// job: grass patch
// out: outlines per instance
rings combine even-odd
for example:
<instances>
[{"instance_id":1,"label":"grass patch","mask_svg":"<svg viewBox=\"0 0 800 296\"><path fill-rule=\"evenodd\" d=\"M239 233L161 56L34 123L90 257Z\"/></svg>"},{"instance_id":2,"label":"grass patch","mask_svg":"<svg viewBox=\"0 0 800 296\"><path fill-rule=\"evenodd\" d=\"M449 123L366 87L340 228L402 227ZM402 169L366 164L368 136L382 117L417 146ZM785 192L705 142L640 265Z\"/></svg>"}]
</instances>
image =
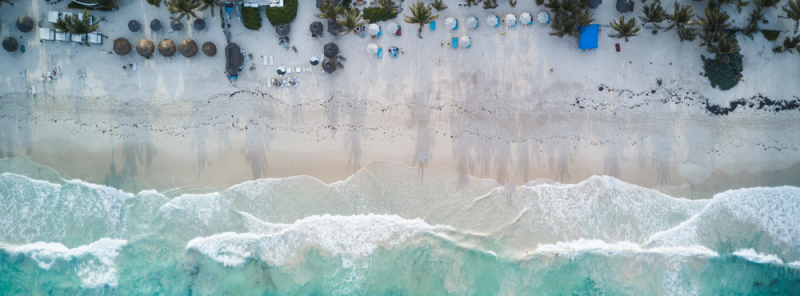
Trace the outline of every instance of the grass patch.
<instances>
[{"instance_id":1,"label":"grass patch","mask_svg":"<svg viewBox=\"0 0 800 296\"><path fill-rule=\"evenodd\" d=\"M770 41L774 41L778 39L780 32L780 31L765 30L761 31L761 32L766 39Z\"/></svg>"},{"instance_id":2,"label":"grass patch","mask_svg":"<svg viewBox=\"0 0 800 296\"><path fill-rule=\"evenodd\" d=\"M111 11L113 10L109 8L93 7L86 6L75 2L72 2L67 5L67 8L84 10L83 9L89 10L104 11Z\"/></svg>"},{"instance_id":3,"label":"grass patch","mask_svg":"<svg viewBox=\"0 0 800 296\"><path fill-rule=\"evenodd\" d=\"M298 8L298 0L284 0L284 7L265 7L265 14L271 25L276 26L289 23L293 21L296 17Z\"/></svg>"},{"instance_id":4,"label":"grass patch","mask_svg":"<svg viewBox=\"0 0 800 296\"><path fill-rule=\"evenodd\" d=\"M242 14L242 18L245 28L252 30L257 30L261 28L262 24L262 19L258 10L258 8L250 7L244 7L241 12Z\"/></svg>"},{"instance_id":5,"label":"grass patch","mask_svg":"<svg viewBox=\"0 0 800 296\"><path fill-rule=\"evenodd\" d=\"M717 87L721 90L728 90L735 86L740 81L742 77L741 73L743 69L742 64L742 55L738 53L727 55L728 63L726 63L719 59L706 59L705 57L701 56L703 60L705 73L703 75L707 77L713 87Z\"/></svg>"},{"instance_id":6,"label":"grass patch","mask_svg":"<svg viewBox=\"0 0 800 296\"><path fill-rule=\"evenodd\" d=\"M364 8L363 13L363 18L367 20L370 23L375 23L383 21L386 21L394 19L398 16L398 13L392 13L387 11L380 7L367 7L369 8Z\"/></svg>"}]
</instances>

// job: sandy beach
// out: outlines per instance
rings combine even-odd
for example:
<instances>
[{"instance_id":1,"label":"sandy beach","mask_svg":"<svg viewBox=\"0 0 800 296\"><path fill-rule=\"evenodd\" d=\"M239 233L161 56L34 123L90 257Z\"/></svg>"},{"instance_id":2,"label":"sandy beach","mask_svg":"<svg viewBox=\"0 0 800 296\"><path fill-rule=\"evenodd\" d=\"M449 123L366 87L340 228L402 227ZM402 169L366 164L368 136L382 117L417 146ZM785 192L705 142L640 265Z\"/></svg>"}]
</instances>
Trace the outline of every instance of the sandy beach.
<instances>
[{"instance_id":1,"label":"sandy beach","mask_svg":"<svg viewBox=\"0 0 800 296\"><path fill-rule=\"evenodd\" d=\"M800 112L795 108L781 108L800 101L800 60L797 55L770 51L778 43L765 40L761 34L739 38L744 58L743 81L729 91L714 90L703 75L701 54L708 55L696 42L680 42L675 32L643 33L627 42L609 37L608 23L619 14L611 1L592 11L601 28L598 50L578 51L576 38L549 37L550 28L539 24L492 28L482 25L476 30L423 29L422 40L416 37L416 26L399 20L404 36L362 37L352 34L336 37L311 38L307 25L318 20L313 2L302 1L289 36L298 53L280 46L274 29L266 20L259 31L248 30L234 22L231 39L251 54L239 79L231 84L223 72L225 39L218 16L203 12L208 31L150 32L147 26L137 34L127 30L127 22L133 18L146 25L153 19L169 22L167 9L152 7L144 1L121 2L119 11L92 13L107 18L98 31L109 37L102 45L87 46L53 41L39 42L35 32L19 33L13 25L18 15L27 14L43 26L42 16L51 10L65 11L66 3L51 6L40 0L3 7L1 33L21 38L28 51L0 54L0 155L4 157L24 157L57 170L62 176L134 191L197 187L223 189L247 180L308 175L327 183L343 180L374 161L398 162L414 167L454 169L466 175L519 184L541 178L574 184L595 175L605 175L681 197L706 198L724 190L757 186L800 185L800 130ZM214 42L220 51L216 56L175 57L106 54L119 36L135 43L138 39ZM347 61L333 74L324 74L318 65L310 72L291 74L301 80L297 87L267 88L266 80L276 77L276 66L309 67L310 56L322 56L323 44L336 41ZM531 0L511 8L507 2L492 10L459 7L454 3L440 14L439 22L450 16L458 18L542 12ZM398 46L405 52L396 58L367 56L366 46L373 42L384 48ZM764 12L772 21L761 28L791 30L794 22L778 18L776 8ZM472 38L471 48L446 48L440 43L466 34ZM59 67L63 72L56 81L40 81L41 73ZM722 115L711 112L737 101L745 103ZM746 12L732 13L735 27L745 22ZM264 66L262 55L273 56L276 64ZM136 61L137 72L121 68ZM615 52L614 43L621 43L622 52ZM785 101L771 107L766 102Z\"/></svg>"}]
</instances>

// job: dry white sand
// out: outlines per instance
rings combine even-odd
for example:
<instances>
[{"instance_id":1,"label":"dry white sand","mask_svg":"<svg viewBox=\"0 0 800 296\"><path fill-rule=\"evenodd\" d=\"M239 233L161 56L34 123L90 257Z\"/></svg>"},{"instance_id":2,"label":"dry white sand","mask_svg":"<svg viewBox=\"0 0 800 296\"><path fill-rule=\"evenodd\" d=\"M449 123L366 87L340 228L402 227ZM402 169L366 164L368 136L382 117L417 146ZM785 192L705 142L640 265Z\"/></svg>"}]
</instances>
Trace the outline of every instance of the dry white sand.
<instances>
[{"instance_id":1,"label":"dry white sand","mask_svg":"<svg viewBox=\"0 0 800 296\"><path fill-rule=\"evenodd\" d=\"M13 23L20 14L28 14L38 21L49 10L65 11L66 3L50 6L41 0L2 7L2 36L20 36L28 52L0 53L0 157L27 155L37 162L54 168L66 177L116 185L134 191L150 188L203 187L223 188L254 178L312 175L328 183L345 178L373 161L391 161L428 168L449 167L470 175L520 184L540 177L571 184L601 173L680 196L705 197L725 189L755 186L800 185L798 110L775 112L745 105L725 116L713 116L704 107L742 99L753 103L761 96L774 100L797 100L800 93L800 60L797 55L772 53L777 42L739 36L744 58L744 80L728 92L713 89L702 75L699 41L680 43L674 31L653 35L646 31L626 42L608 37L608 22L619 15L610 0L593 11L601 29L598 50L578 51L576 39L548 36L549 28L543 25L491 28L484 23L487 15L543 11L531 1L521 1L515 9L503 2L498 9L462 8L448 0L449 9L441 12L437 31L423 30L423 40L416 37L417 26L396 20L404 28L402 37L363 38L353 35L312 39L307 26L317 19L313 1L302 1L290 37L298 52L279 47L274 28L266 21L259 31L247 30L235 22L231 38L251 55L239 80L230 84L224 73L224 40L219 17L204 11L208 32L151 33L147 26L154 17L168 25L169 13L140 1L120 1L120 11L93 14L107 17L98 30L111 38L91 47L59 42L39 43L36 33L17 33ZM117 37L158 41L167 37L177 43L186 38L217 44L218 55L163 58L157 51L150 60L134 54L125 56L106 55ZM276 66L309 67L308 58L321 55L323 44L335 41L348 61L332 75L324 75L318 65L312 73L290 74L300 79L299 87L267 88L265 80L276 77ZM366 46L373 41L385 49L398 45L406 54L378 59L367 55ZM769 29L793 29L792 21L777 18L777 9L765 9ZM465 34L473 38L471 48L448 49L440 43ZM61 66L64 74L53 82L39 81L42 72ZM445 30L443 20L452 15L463 23L457 31ZM463 21L472 14L482 21L478 30L465 30ZM137 19L146 27L139 34L127 31L127 21ZM273 55L275 66L264 66L260 55ZM121 69L133 61L139 65L136 72ZM733 24L743 27L748 9ZM625 16L639 16L641 3L636 0L637 12ZM86 70L87 78L78 78L77 71ZM622 53L614 51L614 43L621 43ZM27 70L27 79L20 79L21 70ZM663 3L669 11L673 1Z\"/></svg>"}]
</instances>

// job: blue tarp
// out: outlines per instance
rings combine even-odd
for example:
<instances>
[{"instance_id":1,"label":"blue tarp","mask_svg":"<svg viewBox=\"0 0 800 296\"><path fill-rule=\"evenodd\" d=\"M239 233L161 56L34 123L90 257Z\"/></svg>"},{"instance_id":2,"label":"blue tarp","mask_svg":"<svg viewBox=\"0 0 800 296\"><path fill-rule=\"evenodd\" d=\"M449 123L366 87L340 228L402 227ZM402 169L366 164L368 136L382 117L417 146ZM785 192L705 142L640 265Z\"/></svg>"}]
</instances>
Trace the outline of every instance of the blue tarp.
<instances>
[{"instance_id":1,"label":"blue tarp","mask_svg":"<svg viewBox=\"0 0 800 296\"><path fill-rule=\"evenodd\" d=\"M580 34L579 43L579 49L596 49L598 46L599 24L593 24L588 26L584 26Z\"/></svg>"}]
</instances>

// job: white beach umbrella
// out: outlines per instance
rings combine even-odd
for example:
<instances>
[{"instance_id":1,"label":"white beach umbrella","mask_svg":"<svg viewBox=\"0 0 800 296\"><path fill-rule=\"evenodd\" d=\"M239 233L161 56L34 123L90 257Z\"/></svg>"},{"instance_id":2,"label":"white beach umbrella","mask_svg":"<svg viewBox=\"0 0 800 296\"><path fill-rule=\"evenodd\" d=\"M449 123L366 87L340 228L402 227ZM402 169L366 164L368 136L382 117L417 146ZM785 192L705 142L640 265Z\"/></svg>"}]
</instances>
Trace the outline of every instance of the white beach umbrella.
<instances>
[{"instance_id":1,"label":"white beach umbrella","mask_svg":"<svg viewBox=\"0 0 800 296\"><path fill-rule=\"evenodd\" d=\"M550 18L549 19L549 14L545 12L540 12L537 17L538 22L542 24L545 24L549 22Z\"/></svg>"},{"instance_id":2,"label":"white beach umbrella","mask_svg":"<svg viewBox=\"0 0 800 296\"><path fill-rule=\"evenodd\" d=\"M372 43L367 46L367 50L368 54L372 55L376 55L378 50L378 45L373 43Z\"/></svg>"},{"instance_id":3,"label":"white beach umbrella","mask_svg":"<svg viewBox=\"0 0 800 296\"><path fill-rule=\"evenodd\" d=\"M466 21L466 27L470 29L475 29L478 27L479 23L478 18L476 17L468 17Z\"/></svg>"},{"instance_id":4,"label":"white beach umbrella","mask_svg":"<svg viewBox=\"0 0 800 296\"><path fill-rule=\"evenodd\" d=\"M532 23L532 15L529 13L525 12L521 14L519 20L522 24L528 25Z\"/></svg>"},{"instance_id":5,"label":"white beach umbrella","mask_svg":"<svg viewBox=\"0 0 800 296\"><path fill-rule=\"evenodd\" d=\"M373 36L378 36L376 35L380 32L380 28L378 25L373 23L374 24L370 24L367 29L368 29L368 33Z\"/></svg>"},{"instance_id":6,"label":"white beach umbrella","mask_svg":"<svg viewBox=\"0 0 800 296\"><path fill-rule=\"evenodd\" d=\"M505 18L505 23L509 26L516 26L516 22L517 20L515 15L513 14L507 14Z\"/></svg>"},{"instance_id":7,"label":"white beach umbrella","mask_svg":"<svg viewBox=\"0 0 800 296\"><path fill-rule=\"evenodd\" d=\"M445 21L445 27L448 29L453 30L457 28L457 20L452 17L448 17Z\"/></svg>"},{"instance_id":8,"label":"white beach umbrella","mask_svg":"<svg viewBox=\"0 0 800 296\"><path fill-rule=\"evenodd\" d=\"M498 25L499 23L499 18L496 16L489 16L487 19L487 25L494 27Z\"/></svg>"},{"instance_id":9,"label":"white beach umbrella","mask_svg":"<svg viewBox=\"0 0 800 296\"><path fill-rule=\"evenodd\" d=\"M470 47L471 43L471 38L465 35L464 35L460 37L459 42L459 46L468 47Z\"/></svg>"},{"instance_id":10,"label":"white beach umbrella","mask_svg":"<svg viewBox=\"0 0 800 296\"><path fill-rule=\"evenodd\" d=\"M387 29L387 34L392 34L392 35L396 34L397 30L398 30L399 26L397 23L393 22L389 22L386 27Z\"/></svg>"}]
</instances>

